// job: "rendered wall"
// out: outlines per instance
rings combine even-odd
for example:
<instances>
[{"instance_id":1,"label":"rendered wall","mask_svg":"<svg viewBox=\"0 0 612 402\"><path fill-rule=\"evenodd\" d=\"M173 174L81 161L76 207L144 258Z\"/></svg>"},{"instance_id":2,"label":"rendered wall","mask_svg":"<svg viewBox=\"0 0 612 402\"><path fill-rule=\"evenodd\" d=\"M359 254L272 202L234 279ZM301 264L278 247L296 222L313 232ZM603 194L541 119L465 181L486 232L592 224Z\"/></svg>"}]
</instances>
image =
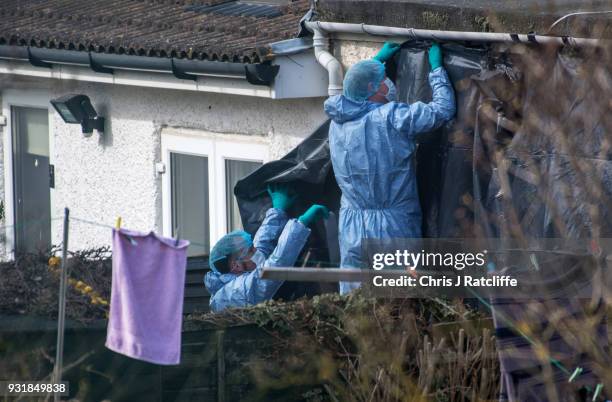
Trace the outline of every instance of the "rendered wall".
<instances>
[{"instance_id":1,"label":"rendered wall","mask_svg":"<svg viewBox=\"0 0 612 402\"><path fill-rule=\"evenodd\" d=\"M342 63L345 73L349 67L359 61L371 58L376 55L376 54L383 44L382 42L361 41L353 40L333 40L332 48L334 56Z\"/></svg>"}]
</instances>

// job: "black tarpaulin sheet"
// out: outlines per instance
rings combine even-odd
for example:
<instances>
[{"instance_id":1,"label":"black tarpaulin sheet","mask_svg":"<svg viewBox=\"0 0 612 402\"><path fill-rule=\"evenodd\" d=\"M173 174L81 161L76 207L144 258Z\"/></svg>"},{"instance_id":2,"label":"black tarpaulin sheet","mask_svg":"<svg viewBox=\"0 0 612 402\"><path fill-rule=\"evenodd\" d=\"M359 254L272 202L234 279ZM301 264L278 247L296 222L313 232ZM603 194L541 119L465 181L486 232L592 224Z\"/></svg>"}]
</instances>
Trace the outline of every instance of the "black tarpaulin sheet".
<instances>
[{"instance_id":1,"label":"black tarpaulin sheet","mask_svg":"<svg viewBox=\"0 0 612 402\"><path fill-rule=\"evenodd\" d=\"M484 48L469 48L457 45L444 45L443 50L445 57L445 67L455 89L457 105L457 115L453 122L434 132L424 134L419 137L417 155L417 179L423 218L423 237L466 237L471 226L464 223L471 218L464 202L470 199L472 185L472 141L474 130L474 111L478 108L479 90L472 77L479 75L488 59L488 51ZM431 90L428 80L429 67L426 51L430 44L420 41L404 43L399 58L396 58L398 95L399 101L410 103L418 101L431 102Z\"/></svg>"},{"instance_id":2,"label":"black tarpaulin sheet","mask_svg":"<svg viewBox=\"0 0 612 402\"><path fill-rule=\"evenodd\" d=\"M290 183L298 191L300 203L290 211L294 216L314 202L324 204L337 214L339 206L340 192L333 175L327 139L329 120L283 158L266 164L249 176L238 182L234 190L245 229L254 235L271 203L266 191L267 185L274 182ZM440 145L447 142L449 127L422 137L417 157L420 165L418 169L420 193L424 210L424 233L430 237L458 235L453 212L440 208L439 199L460 199L455 194L461 194L471 182L471 148L460 144L449 150ZM457 121L453 126L458 128L463 120L473 121L478 98L476 86L469 84L469 77L481 71L481 64L487 53L483 48L473 49L460 46L449 46L444 48L446 68L456 88L460 106ZM387 74L397 82L400 100L405 101L427 100L432 96L427 79L428 68L425 51L427 44L423 42L412 42L404 45L401 53L393 62L387 63ZM338 264L337 238L329 238L328 233L333 233L329 223L315 228L307 246L315 250L318 259L324 259L323 264ZM446 155L440 152L450 153L452 161L450 168L442 162ZM442 168L449 174L446 181L442 180ZM458 170L456 164L462 165Z\"/></svg>"},{"instance_id":3,"label":"black tarpaulin sheet","mask_svg":"<svg viewBox=\"0 0 612 402\"><path fill-rule=\"evenodd\" d=\"M576 76L581 63L562 54L545 55L552 64L536 71L546 71L551 77L534 77L527 65L544 56L536 50L523 49L521 56L508 52L445 46L445 63L456 92L458 113L454 122L434 133L428 133L420 138L417 157L419 192L423 213L423 230L426 237L471 237L534 238L557 237L575 238L610 235L612 227L608 207L612 188L609 147L604 139L611 133L607 113L600 100L606 98L605 91L586 90L591 85ZM593 370L596 360L585 355L566 339L546 317L561 314L574 324L588 321L586 310L573 300L559 299L552 303L493 300L503 383L502 401L542 401L553 400L545 391L548 385L569 398L575 398L577 386L588 385L594 390L598 379ZM415 43L404 47L396 66L400 99L408 103L431 100L431 91L425 79L428 69L424 47ZM583 367L584 373L571 387L567 387L568 375L556 366L551 370L552 380L544 378L543 365L532 346L515 329L520 322L549 330L551 337L547 345L553 358L563 362L564 367ZM605 320L589 329L592 343L601 347L607 344L607 330ZM527 318L526 312L539 307L540 316ZM597 357L605 361L607 351ZM553 110L546 109L548 104L556 105ZM597 213L587 217L594 208Z\"/></svg>"},{"instance_id":4,"label":"black tarpaulin sheet","mask_svg":"<svg viewBox=\"0 0 612 402\"><path fill-rule=\"evenodd\" d=\"M515 239L546 238L593 239L609 237L612 233L612 221L609 209L612 197L612 169L610 104L601 101L610 98L611 82L605 56L550 49L523 48L520 57L514 55L511 59L513 74L501 81L499 86L484 85L481 92L474 136L474 186L473 191L476 228L482 236ZM558 299L543 301L492 300L502 374L502 400L519 401L570 401L593 398L593 392L604 373L597 367L610 359L605 318L605 306L596 302L590 306L580 300ZM551 355L543 360L537 349L520 336L512 323L527 323L539 333L546 333L545 346ZM586 332L586 342L578 343L571 339L577 329ZM568 381L569 375L578 366L584 370L571 385Z\"/></svg>"},{"instance_id":5,"label":"black tarpaulin sheet","mask_svg":"<svg viewBox=\"0 0 612 402\"><path fill-rule=\"evenodd\" d=\"M323 204L336 214L339 210L340 192L333 175L327 138L329 126L329 121L325 121L318 129L282 158L268 163L264 165L247 177L239 181L233 191L237 198L244 229L253 235L261 224L266 212L271 206L271 200L267 192L267 188L270 183L289 183L298 195L295 205L288 212L290 216L297 217L314 203ZM313 228L306 247L307 252L310 252L307 263L318 264L325 266L338 262L337 229L337 222L333 219L324 222L320 222ZM336 237L328 239L328 233L332 233Z\"/></svg>"},{"instance_id":6,"label":"black tarpaulin sheet","mask_svg":"<svg viewBox=\"0 0 612 402\"><path fill-rule=\"evenodd\" d=\"M330 121L326 121L318 129L282 158L265 164L246 178L239 181L233 190L237 198L244 229L254 235L264 219L266 211L272 206L267 190L269 183L289 183L298 195L296 202L288 212L290 217L297 217L314 203L326 205L331 211L330 219L318 222L313 227L307 243L296 264L300 266L313 266L318 267L339 266L339 251L337 229L337 214L339 209L340 191L336 183L332 169L327 138ZM275 295L276 299L291 300L306 295L312 295L326 291L336 291L338 286L331 284L317 284L313 282L286 282Z\"/></svg>"},{"instance_id":7,"label":"black tarpaulin sheet","mask_svg":"<svg viewBox=\"0 0 612 402\"><path fill-rule=\"evenodd\" d=\"M612 216L609 207L612 196L612 166L610 160L610 105L601 99L609 99L609 93L598 83L578 78L580 59L555 52L543 55L542 51L525 48L500 51L482 47L469 47L453 44L443 46L445 67L455 88L457 103L457 114L453 122L434 132L420 135L417 153L417 171L425 237L501 237L515 235L509 229L523 227L531 237L584 237L590 234L604 236L612 233ZM235 190L245 230L255 233L271 203L265 188L272 182L291 182L300 195L300 202L291 213L300 213L313 202L322 203L337 213L340 193L333 176L327 140L328 121L282 159L268 163L236 185ZM398 56L388 64L388 75L396 81L400 102L430 101L431 93L427 79L429 68L426 55L427 43L413 40L404 44ZM326 228L322 225L314 230L309 246L316 247L321 258L329 258L328 247L335 248L334 239L326 239ZM528 74L530 58L547 61L544 76L534 77ZM542 110L543 105L553 105L552 110ZM512 206L511 215L501 210Z\"/></svg>"}]
</instances>

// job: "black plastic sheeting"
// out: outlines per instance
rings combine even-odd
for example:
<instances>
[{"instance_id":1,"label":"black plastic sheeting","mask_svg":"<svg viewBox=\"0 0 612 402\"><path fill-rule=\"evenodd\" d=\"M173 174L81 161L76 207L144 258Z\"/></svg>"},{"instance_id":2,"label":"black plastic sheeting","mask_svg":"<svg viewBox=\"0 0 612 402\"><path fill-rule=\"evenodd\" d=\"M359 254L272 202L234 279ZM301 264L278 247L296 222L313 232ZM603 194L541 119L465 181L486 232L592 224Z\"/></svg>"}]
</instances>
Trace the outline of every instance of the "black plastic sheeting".
<instances>
[{"instance_id":1,"label":"black plastic sheeting","mask_svg":"<svg viewBox=\"0 0 612 402\"><path fill-rule=\"evenodd\" d=\"M468 49L458 46L446 46L444 50L446 67L456 90L458 113L452 125L421 137L417 157L419 190L424 219L424 234L428 237L480 237L516 239L565 238L571 239L612 237L612 124L609 101L612 81L604 58L592 53L583 57L574 50L521 47L505 51ZM600 346L600 355L595 358L569 342L562 330L551 332L547 347L553 359L558 359L566 370L551 367L552 382L545 374L544 363L536 356L535 349L517 331L512 323L529 322L531 327L553 329L547 318L563 312L571 323L585 323L593 312L577 301L563 298L551 302L492 299L502 377L501 400L518 401L551 401L549 384L561 396L559 400L578 400L588 394L589 401L598 381L594 362L609 359L606 319L589 329L591 342ZM431 93L425 79L427 70L425 47L415 43L402 50L397 69L401 100L409 102L430 100ZM567 371L572 372L575 367L583 367L583 372L569 388ZM526 314L535 310L541 313L536 317ZM595 310L600 312L606 307L595 304Z\"/></svg>"},{"instance_id":2,"label":"black plastic sheeting","mask_svg":"<svg viewBox=\"0 0 612 402\"><path fill-rule=\"evenodd\" d=\"M282 158L268 163L264 165L247 177L239 181L234 190L238 203L244 229L252 235L256 232L264 218L266 212L271 206L271 200L267 192L267 188L270 183L288 183L298 195L296 203L288 212L290 216L297 217L314 203L326 205L329 209L337 214L340 201L340 191L333 174L329 151L328 140L329 121L327 121L294 149ZM324 266L339 262L337 238L328 240L328 232L332 232L337 237L337 230L334 218L330 220L318 222L312 229L312 233L305 248L311 252L309 259L315 266L318 262Z\"/></svg>"},{"instance_id":3,"label":"black plastic sheeting","mask_svg":"<svg viewBox=\"0 0 612 402\"><path fill-rule=\"evenodd\" d=\"M471 217L463 203L470 194L472 185L472 145L470 141L474 134L474 112L478 106L478 88L472 81L471 77L479 74L488 61L488 53L485 48L469 48L457 45L448 45L443 47L445 67L455 89L457 105L457 115L453 122L434 132L421 135L418 139L419 144L417 152L417 179L423 216L423 237L466 237L466 229L460 224ZM431 101L431 91L428 81L429 67L426 50L430 44L418 41L405 44L397 60L397 83L399 100L408 103L419 101L427 102Z\"/></svg>"},{"instance_id":4,"label":"black plastic sheeting","mask_svg":"<svg viewBox=\"0 0 612 402\"><path fill-rule=\"evenodd\" d=\"M524 48L519 56L513 55L493 73L484 72L472 80L481 88L476 116L472 157L473 167L472 208L475 212L476 235L515 239L549 238L588 239L606 238L612 236L612 218L609 207L612 203L612 167L610 106L604 101L610 98L611 81L605 58L594 54L577 57L568 50ZM551 381L559 401L591 400L598 381L597 360L609 361L607 328L603 303L586 307L587 303L568 299L519 301L492 299L502 374L502 400L519 401L551 401ZM551 325L549 318L561 313L567 317L560 321L585 326L592 314L600 314L600 323L587 329L591 343L600 347L599 357L572 342L559 324ZM544 329L549 332L546 346L552 358L560 361L565 371L537 358L536 350L512 327L511 322L528 322L532 327ZM569 387L568 376L577 366L584 372ZM551 365L548 378L545 365Z\"/></svg>"},{"instance_id":5,"label":"black plastic sheeting","mask_svg":"<svg viewBox=\"0 0 612 402\"><path fill-rule=\"evenodd\" d=\"M584 237L591 234L593 217L589 216L593 205L602 205L597 214L595 229L600 237L612 236L612 217L608 207L612 198L612 167L608 121L602 121L606 116L605 93L593 89L593 83L576 78L581 60L561 54L549 54L544 76L530 76L525 55L518 56L510 51L496 51L483 47L469 47L453 44L443 46L445 67L455 88L458 112L454 121L441 129L420 136L417 154L417 171L425 237L502 237L508 234L508 218L502 211L503 193L495 154L505 160L503 180L507 180L518 224L532 237ZM282 159L268 163L237 184L235 191L245 229L253 234L257 230L270 203L265 187L272 182L290 182L300 195L300 202L291 213L298 214L313 202L322 203L337 213L340 194L332 173L327 137L328 121ZM398 56L387 64L387 74L396 81L400 101L411 103L418 100L427 102L432 98L427 78L429 68L426 52L429 43L414 41L404 44ZM329 248L336 248L333 239L327 239L327 229L321 225L314 230L309 246L317 249L318 258L330 263L336 263L337 250L332 251L334 258L330 261ZM557 97L561 87L571 96ZM570 142L562 145L559 137L566 137ZM543 105L555 105L551 110L542 110ZM591 199L595 190L599 199Z\"/></svg>"},{"instance_id":6,"label":"black plastic sheeting","mask_svg":"<svg viewBox=\"0 0 612 402\"><path fill-rule=\"evenodd\" d=\"M420 136L416 158L419 193L423 215L423 237L494 237L515 236L512 228L524 228L524 234L533 237L559 237L612 236L612 214L607 206L612 205L612 170L609 121L603 121L606 117L605 93L593 89L594 83L577 78L581 59L555 52L544 57L540 51L527 48L500 51L485 47L472 47L453 44L443 46L445 67L455 88L458 112L453 122L438 130ZM333 176L327 140L328 121L282 159L268 163L237 184L235 191L245 229L254 234L271 204L265 188L272 182L290 183L300 195L300 202L290 213L296 216L314 202L324 204L337 213L340 193ZM409 103L432 99L427 77L429 70L426 50L430 44L412 40L404 44L395 59L387 63L387 74L397 83L399 100ZM316 255L312 258L323 266L337 264L337 239L328 237L334 233L329 223L316 226L307 246ZM533 60L547 64L540 66L543 76L526 75ZM560 87L568 93L559 98ZM505 162L501 169L497 166L500 159ZM601 206L591 217L595 206Z\"/></svg>"},{"instance_id":7,"label":"black plastic sheeting","mask_svg":"<svg viewBox=\"0 0 612 402\"><path fill-rule=\"evenodd\" d=\"M584 55L574 49L539 48L534 46L474 47L452 44L443 46L444 65L455 88L458 112L455 120L439 130L421 136L416 156L419 193L423 214L423 232L425 237L578 238L612 237L612 129L610 103L611 79L609 70L598 68L594 61L608 65L601 55ZM340 193L333 176L327 141L328 121L281 160L268 163L236 185L235 191L246 231L254 234L271 204L265 190L268 182L290 182L300 195L300 202L291 213L295 216L313 202L322 203L337 213ZM538 401L547 399L543 381L537 377L539 362L516 359L516 346L526 355L534 355L529 346L505 323L497 320L498 342L503 372L503 396L509 400ZM387 64L387 75L396 82L400 102L430 101L431 94L427 78L429 70L426 50L430 44L419 41L411 41L403 44L401 52ZM310 266L337 265L337 234L334 221L314 229L301 262ZM494 304L497 311L519 320L527 307L518 302L495 300ZM577 360L573 363L585 368L585 373L576 381L594 387L588 361ZM592 336L605 344L606 331L604 322ZM569 301L559 300L559 306L579 315ZM556 384L567 384L566 374L555 377ZM552 346L562 353L568 351L567 344Z\"/></svg>"},{"instance_id":8,"label":"black plastic sheeting","mask_svg":"<svg viewBox=\"0 0 612 402\"><path fill-rule=\"evenodd\" d=\"M478 100L478 88L470 83L470 77L481 72L482 66L488 55L484 48L470 48L452 45L444 47L446 68L456 88L459 110L456 121L453 125L422 136L417 154L419 189L424 216L423 231L426 237L454 237L459 236L455 211L465 191L470 191L472 179L471 144L452 144L446 147L451 131L465 125L468 137L473 137L473 122ZM266 191L267 185L274 182L290 183L298 191L300 203L290 212L294 217L314 202L324 204L337 214L339 206L340 192L333 175L327 139L329 120L283 158L266 164L249 176L238 182L234 190L245 230L254 235L271 203ZM428 101L431 97L427 76L429 69L425 50L429 46L423 42L411 42L404 45L402 50L394 60L387 63L387 75L397 82L399 101L412 102L417 100ZM307 245L312 255L311 261L320 262L322 266L339 264L338 247L333 226L336 220L315 227Z\"/></svg>"},{"instance_id":9,"label":"black plastic sheeting","mask_svg":"<svg viewBox=\"0 0 612 402\"><path fill-rule=\"evenodd\" d=\"M296 202L288 212L290 217L297 217L314 203L326 205L332 212L330 219L318 222L313 227L307 243L296 264L298 266L313 266L317 267L338 266L340 260L338 243L337 220L341 194L334 177L329 153L328 138L329 121L327 121L294 149L282 158L265 164L250 175L238 182L234 189L236 195L244 229L254 235L264 219L266 211L272 206L267 190L269 183L288 183L298 195ZM275 299L292 300L298 297L317 294L327 291L337 291L337 284L319 284L312 282L286 282L275 295Z\"/></svg>"}]
</instances>

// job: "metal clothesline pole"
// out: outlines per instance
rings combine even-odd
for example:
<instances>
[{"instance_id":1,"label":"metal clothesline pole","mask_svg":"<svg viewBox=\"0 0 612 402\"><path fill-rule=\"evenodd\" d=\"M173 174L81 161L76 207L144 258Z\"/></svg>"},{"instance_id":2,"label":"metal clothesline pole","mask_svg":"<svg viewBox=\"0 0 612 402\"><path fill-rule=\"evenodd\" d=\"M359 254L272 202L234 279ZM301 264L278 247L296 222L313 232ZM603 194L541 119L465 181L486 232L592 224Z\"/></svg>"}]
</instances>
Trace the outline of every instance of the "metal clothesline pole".
<instances>
[{"instance_id":1,"label":"metal clothesline pole","mask_svg":"<svg viewBox=\"0 0 612 402\"><path fill-rule=\"evenodd\" d=\"M63 242L61 266L60 277L59 300L58 317L58 326L57 337L56 354L53 378L53 383L58 384L61 382L62 374L64 339L65 318L66 296L67 270L67 260L69 233L69 209L65 207L64 211L63 234ZM56 392L54 395L54 402L60 402L60 393Z\"/></svg>"}]
</instances>

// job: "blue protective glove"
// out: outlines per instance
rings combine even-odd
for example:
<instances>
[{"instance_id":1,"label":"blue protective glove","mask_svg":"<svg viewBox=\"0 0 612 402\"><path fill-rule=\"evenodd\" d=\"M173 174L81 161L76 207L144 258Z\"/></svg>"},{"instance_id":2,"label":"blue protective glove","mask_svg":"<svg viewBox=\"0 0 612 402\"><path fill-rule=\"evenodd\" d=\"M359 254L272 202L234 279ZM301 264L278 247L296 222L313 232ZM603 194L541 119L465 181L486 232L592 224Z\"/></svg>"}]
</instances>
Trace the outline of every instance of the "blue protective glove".
<instances>
[{"instance_id":1,"label":"blue protective glove","mask_svg":"<svg viewBox=\"0 0 612 402\"><path fill-rule=\"evenodd\" d=\"M323 205L313 204L305 213L298 218L298 221L307 226L311 225L322 218L328 219L329 215L329 209Z\"/></svg>"},{"instance_id":2,"label":"blue protective glove","mask_svg":"<svg viewBox=\"0 0 612 402\"><path fill-rule=\"evenodd\" d=\"M432 71L438 68L439 67L441 67L443 62L442 51L440 47L437 43L435 43L430 47L429 52L429 63Z\"/></svg>"},{"instance_id":3,"label":"blue protective glove","mask_svg":"<svg viewBox=\"0 0 612 402\"><path fill-rule=\"evenodd\" d=\"M385 63L388 60L400 49L401 45L396 43L390 42L386 42L379 52L372 58L381 62L381 63Z\"/></svg>"},{"instance_id":4,"label":"blue protective glove","mask_svg":"<svg viewBox=\"0 0 612 402\"><path fill-rule=\"evenodd\" d=\"M267 190L272 200L273 208L282 210L286 211L292 206L296 199L298 195L292 193L288 185L284 184L278 184L274 183L269 185Z\"/></svg>"}]
</instances>

